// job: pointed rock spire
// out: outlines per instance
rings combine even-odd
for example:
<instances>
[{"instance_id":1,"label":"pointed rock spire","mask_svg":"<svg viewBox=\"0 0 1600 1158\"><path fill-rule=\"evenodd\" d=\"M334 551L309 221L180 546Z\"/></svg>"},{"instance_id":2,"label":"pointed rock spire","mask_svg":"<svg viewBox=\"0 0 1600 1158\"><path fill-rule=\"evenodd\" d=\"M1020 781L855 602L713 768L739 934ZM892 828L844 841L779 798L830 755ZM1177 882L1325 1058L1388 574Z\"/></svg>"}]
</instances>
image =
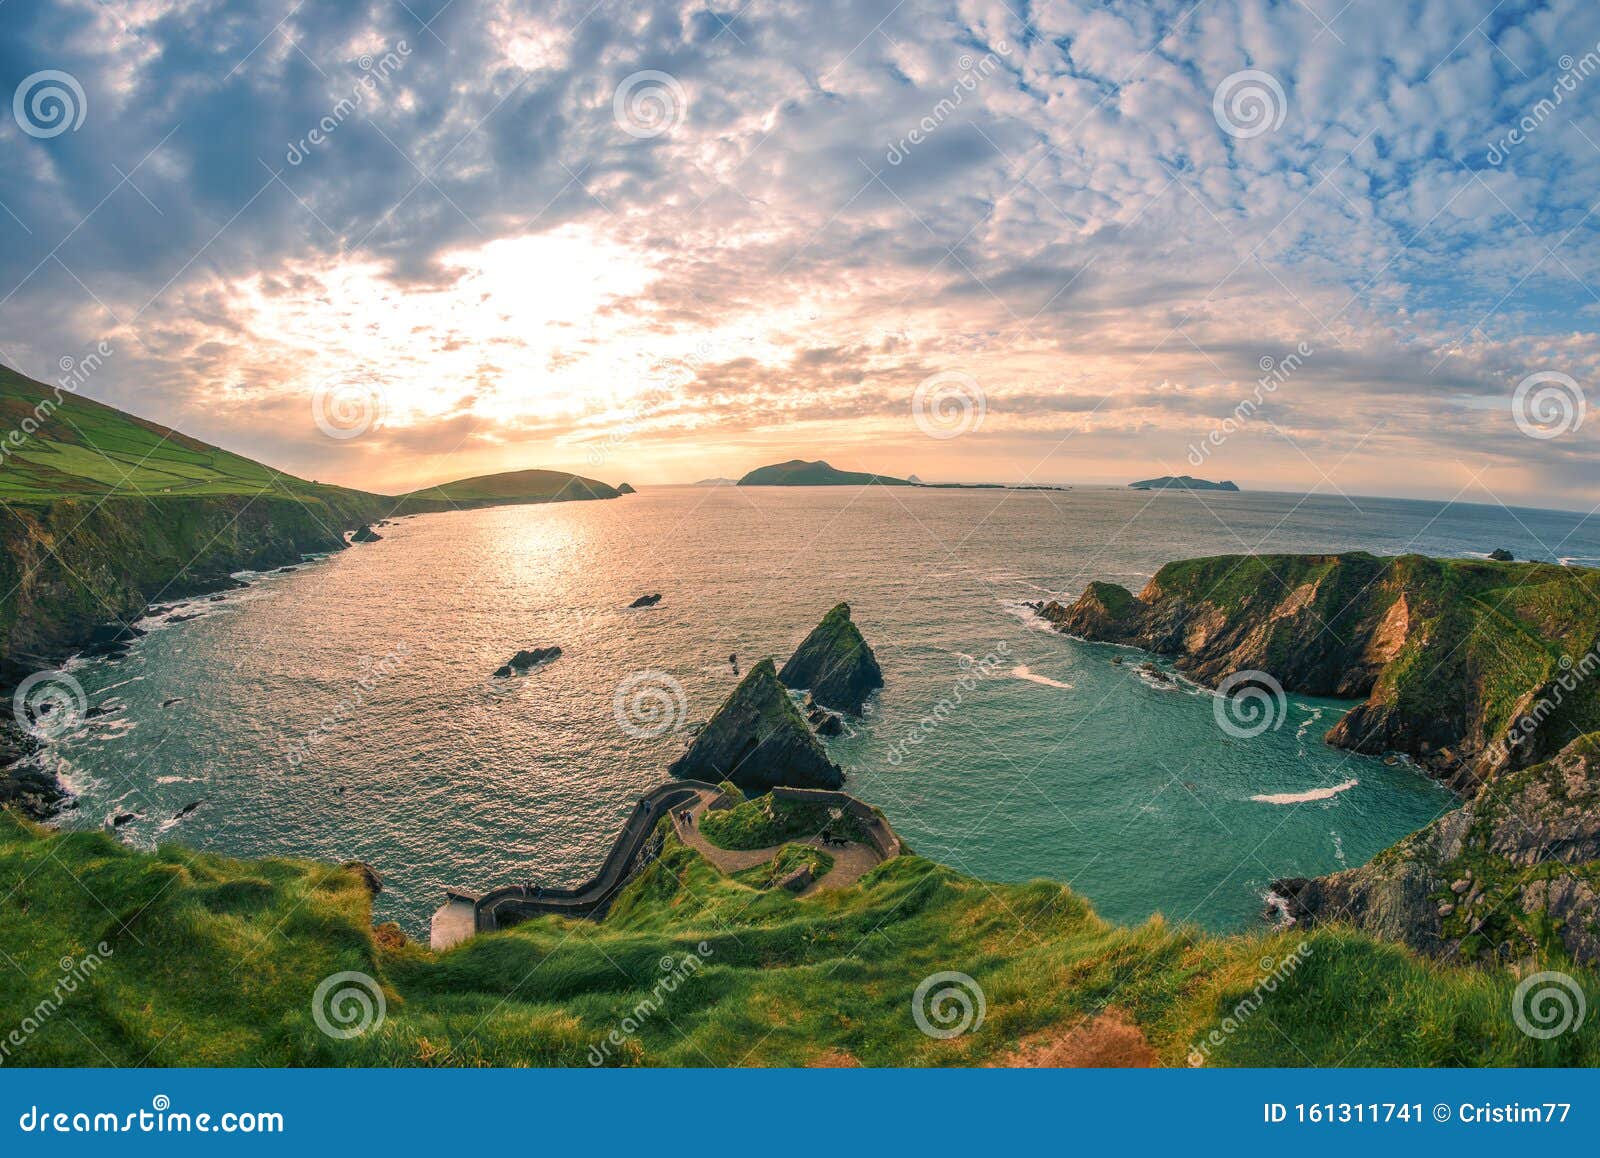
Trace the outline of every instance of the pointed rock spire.
<instances>
[{"instance_id":1,"label":"pointed rock spire","mask_svg":"<svg viewBox=\"0 0 1600 1158\"><path fill-rule=\"evenodd\" d=\"M776 786L835 789L843 785L843 771L832 761L777 677L773 661L767 657L752 667L740 684L701 730L685 753L669 767L669 775L715 783L728 779L751 796L761 794Z\"/></svg>"}]
</instances>

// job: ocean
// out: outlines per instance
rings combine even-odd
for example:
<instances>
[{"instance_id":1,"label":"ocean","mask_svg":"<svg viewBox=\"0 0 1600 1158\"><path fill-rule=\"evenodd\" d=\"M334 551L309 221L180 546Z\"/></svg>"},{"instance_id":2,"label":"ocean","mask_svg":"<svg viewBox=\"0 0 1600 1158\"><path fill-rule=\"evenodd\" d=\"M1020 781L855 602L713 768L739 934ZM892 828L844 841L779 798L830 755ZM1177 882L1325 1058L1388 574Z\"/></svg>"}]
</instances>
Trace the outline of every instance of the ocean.
<instances>
[{"instance_id":1,"label":"ocean","mask_svg":"<svg viewBox=\"0 0 1600 1158\"><path fill-rule=\"evenodd\" d=\"M1321 738L1350 703L1290 696L1272 726L1252 737L1220 726L1210 692L1141 671L1139 652L1077 641L1041 628L1026 601L1070 597L1095 578L1139 588L1164 561L1207 554L1361 550L1462 556L1507 546L1520 558L1600 560L1600 529L1577 515L1403 500L1264 494L824 488L655 487L615 500L413 516L380 528L383 538L282 573L244 576L251 586L141 623L150 631L121 661L76 660L68 670L104 712L49 745L46 756L81 796L65 825L96 828L117 812L139 814L118 833L140 848L166 842L232 855L366 860L385 877L375 914L422 938L446 884L480 889L507 882L572 883L592 873L626 814L737 682L728 660L784 659L832 604L845 599L884 668L886 686L846 735L826 741L855 794L881 807L914 851L982 879L1065 881L1114 921L1139 922L1154 913L1224 931L1259 922L1269 880L1351 868L1453 806L1451 795L1410 767L1333 750ZM508 681L491 676L516 650L556 644L561 658ZM636 596L657 592L658 606L628 610Z\"/></svg>"}]
</instances>

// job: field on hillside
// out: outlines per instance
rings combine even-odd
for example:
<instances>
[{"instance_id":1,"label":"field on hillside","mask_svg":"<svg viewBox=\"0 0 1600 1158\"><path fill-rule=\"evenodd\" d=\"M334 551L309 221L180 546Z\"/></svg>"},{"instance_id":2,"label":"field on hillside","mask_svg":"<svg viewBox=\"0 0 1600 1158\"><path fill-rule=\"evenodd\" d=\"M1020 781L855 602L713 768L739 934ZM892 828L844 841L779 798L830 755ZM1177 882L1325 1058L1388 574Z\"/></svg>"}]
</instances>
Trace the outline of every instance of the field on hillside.
<instances>
[{"instance_id":1,"label":"field on hillside","mask_svg":"<svg viewBox=\"0 0 1600 1158\"><path fill-rule=\"evenodd\" d=\"M293 860L240 862L169 846L152 855L131 851L105 833L55 834L0 814L0 940L24 977L0 987L0 1022L28 1030L3 1060L10 1065L931 1065L1095 1063L1124 1058L1182 1067L1201 1049L1205 1065L1594 1065L1600 1062L1600 1034L1591 1029L1537 1041L1516 1026L1511 972L1442 965L1349 931L1275 932L1220 938L1154 921L1132 929L1107 923L1057 883L987 884L911 855L884 864L856 887L801 900L727 879L669 836L664 855L628 888L604 923L542 918L440 954L370 927L370 899L354 872ZM1562 964L1586 989L1591 1009L1600 997L1600 977ZM937 1031L965 1023L964 1032L942 1038L919 1029L917 1011ZM939 980L918 999L919 983L952 972L970 980Z\"/></svg>"},{"instance_id":2,"label":"field on hillside","mask_svg":"<svg viewBox=\"0 0 1600 1158\"><path fill-rule=\"evenodd\" d=\"M348 491L282 474L249 459L73 393L57 391L0 366L0 500L15 503L39 502L74 496L213 496L276 493L308 501ZM35 433L27 434L25 423L38 425Z\"/></svg>"}]
</instances>

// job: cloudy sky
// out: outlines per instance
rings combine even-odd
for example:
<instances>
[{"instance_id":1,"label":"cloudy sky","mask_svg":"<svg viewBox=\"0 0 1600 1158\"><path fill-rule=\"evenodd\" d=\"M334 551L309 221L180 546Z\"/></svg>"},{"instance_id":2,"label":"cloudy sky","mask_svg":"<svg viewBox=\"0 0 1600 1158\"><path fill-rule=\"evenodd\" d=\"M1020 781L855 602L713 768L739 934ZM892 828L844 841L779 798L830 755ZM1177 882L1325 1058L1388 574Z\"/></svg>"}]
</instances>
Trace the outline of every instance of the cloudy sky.
<instances>
[{"instance_id":1,"label":"cloudy sky","mask_svg":"<svg viewBox=\"0 0 1600 1158\"><path fill-rule=\"evenodd\" d=\"M0 82L13 104L0 119L0 359L42 380L103 342L112 350L83 392L306 476L388 491L498 469L550 465L636 485L730 474L794 455L929 479L1109 483L1166 472L1235 479L1248 488L1424 495L1587 509L1600 495L1587 395L1600 381L1600 7L1587 0L1213 0L1135 3L736 0L729 3L249 0L8 0L0 14Z\"/></svg>"}]
</instances>

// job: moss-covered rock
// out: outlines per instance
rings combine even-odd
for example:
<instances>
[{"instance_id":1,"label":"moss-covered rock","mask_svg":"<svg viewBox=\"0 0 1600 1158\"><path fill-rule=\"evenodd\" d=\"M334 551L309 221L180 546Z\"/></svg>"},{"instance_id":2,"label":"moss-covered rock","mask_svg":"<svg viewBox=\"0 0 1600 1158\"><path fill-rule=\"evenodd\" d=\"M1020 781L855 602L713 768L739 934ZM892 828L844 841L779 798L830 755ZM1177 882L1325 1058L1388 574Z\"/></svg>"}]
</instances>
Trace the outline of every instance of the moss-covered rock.
<instances>
[{"instance_id":1,"label":"moss-covered rock","mask_svg":"<svg viewBox=\"0 0 1600 1158\"><path fill-rule=\"evenodd\" d=\"M790 688L810 690L812 699L824 707L860 715L870 693L883 686L882 671L872 650L852 620L849 604L842 602L831 609L806 638L778 674L779 681Z\"/></svg>"},{"instance_id":2,"label":"moss-covered rock","mask_svg":"<svg viewBox=\"0 0 1600 1158\"><path fill-rule=\"evenodd\" d=\"M772 659L766 658L755 665L693 740L689 748L669 767L669 775L715 783L729 780L749 795L759 795L779 786L834 789L843 785L843 772L828 756L777 676Z\"/></svg>"}]
</instances>

